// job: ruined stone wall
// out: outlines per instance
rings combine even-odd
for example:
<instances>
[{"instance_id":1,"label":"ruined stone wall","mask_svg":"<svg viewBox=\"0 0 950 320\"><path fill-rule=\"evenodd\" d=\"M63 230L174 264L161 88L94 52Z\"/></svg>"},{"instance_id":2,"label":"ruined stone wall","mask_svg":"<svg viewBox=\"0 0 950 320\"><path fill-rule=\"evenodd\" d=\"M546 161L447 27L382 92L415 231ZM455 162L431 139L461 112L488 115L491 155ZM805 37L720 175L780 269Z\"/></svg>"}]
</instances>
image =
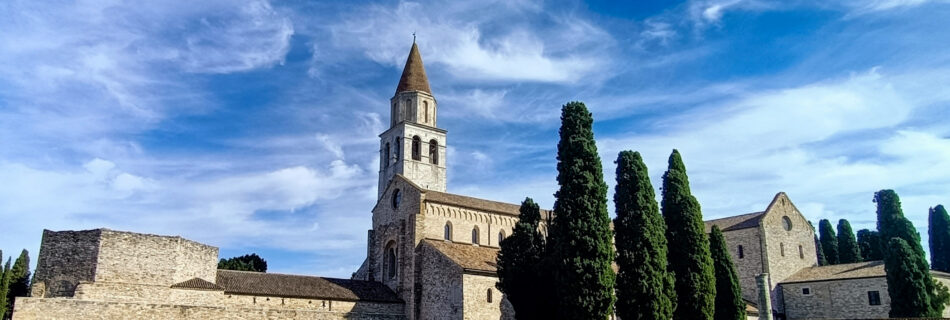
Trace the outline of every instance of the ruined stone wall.
<instances>
[{"instance_id":1,"label":"ruined stone wall","mask_svg":"<svg viewBox=\"0 0 950 320\"><path fill-rule=\"evenodd\" d=\"M875 278L852 279L802 283L783 284L779 287L783 292L785 311L788 320L807 319L887 319L890 303L885 277L877 277ZM881 304L875 306L869 305L868 291L877 291L880 296ZM809 296L803 293L803 288L808 288L810 292Z\"/></svg>"},{"instance_id":2,"label":"ruined stone wall","mask_svg":"<svg viewBox=\"0 0 950 320\"><path fill-rule=\"evenodd\" d=\"M502 232L506 237L510 236L518 217L510 215L488 212L431 202L425 202L424 218L425 222L419 232L426 238L433 239L444 239L444 228L446 223L450 223L452 228L451 241L461 243L472 243L472 232L477 226L479 237L479 244L484 246L499 247L498 232Z\"/></svg>"},{"instance_id":3,"label":"ruined stone wall","mask_svg":"<svg viewBox=\"0 0 950 320\"><path fill-rule=\"evenodd\" d=\"M234 320L253 319L338 320L401 320L406 318L400 313L363 313L342 311L296 309L296 308L265 307L250 305L246 307L236 306L198 306L175 304L98 301L60 298L21 298L17 299L13 319L18 320L42 319L47 320L99 319L112 320L173 320L230 319Z\"/></svg>"},{"instance_id":4,"label":"ruined stone wall","mask_svg":"<svg viewBox=\"0 0 950 320\"><path fill-rule=\"evenodd\" d=\"M107 230L102 230L95 282L116 282L161 285L167 286L197 277L209 281L215 281L218 256L218 249L179 237L162 236Z\"/></svg>"},{"instance_id":5,"label":"ruined stone wall","mask_svg":"<svg viewBox=\"0 0 950 320\"><path fill-rule=\"evenodd\" d=\"M429 245L423 244L420 249L420 264L424 265L420 274L420 288L421 296L419 300L419 319L437 319L456 320L463 319L463 294L462 271L460 267Z\"/></svg>"},{"instance_id":6,"label":"ruined stone wall","mask_svg":"<svg viewBox=\"0 0 950 320\"><path fill-rule=\"evenodd\" d=\"M468 274L464 274L462 277L464 296L464 319L469 320L491 319L514 320L514 312L509 302L504 298L502 294L495 286L498 282L498 278L494 276ZM488 299L490 293L492 299Z\"/></svg>"},{"instance_id":7,"label":"ruined stone wall","mask_svg":"<svg viewBox=\"0 0 950 320\"><path fill-rule=\"evenodd\" d=\"M777 285L790 276L805 268L817 265L817 257L814 244L814 232L805 218L784 195L780 194L771 206L762 221L762 229L765 235L766 254L768 261L768 272L770 276L770 285L772 289L772 298L773 308L782 313L784 309L782 301L782 290L777 290ZM786 216L791 222L791 229L786 231L783 220Z\"/></svg>"},{"instance_id":8,"label":"ruined stone wall","mask_svg":"<svg viewBox=\"0 0 950 320\"><path fill-rule=\"evenodd\" d=\"M755 277L763 272L761 249L760 232L759 228L747 228L738 230L725 232L723 234L729 249L730 255L736 269L743 298L749 301L757 301L758 297ZM742 256L739 255L739 246L742 246Z\"/></svg>"},{"instance_id":9,"label":"ruined stone wall","mask_svg":"<svg viewBox=\"0 0 950 320\"><path fill-rule=\"evenodd\" d=\"M97 230L55 232L48 230L43 231L41 246L34 275L34 282L43 283L43 286L36 286L38 290L42 287L42 297L72 297L79 283L93 281L96 273L96 265L99 253L99 241L102 230Z\"/></svg>"}]
</instances>

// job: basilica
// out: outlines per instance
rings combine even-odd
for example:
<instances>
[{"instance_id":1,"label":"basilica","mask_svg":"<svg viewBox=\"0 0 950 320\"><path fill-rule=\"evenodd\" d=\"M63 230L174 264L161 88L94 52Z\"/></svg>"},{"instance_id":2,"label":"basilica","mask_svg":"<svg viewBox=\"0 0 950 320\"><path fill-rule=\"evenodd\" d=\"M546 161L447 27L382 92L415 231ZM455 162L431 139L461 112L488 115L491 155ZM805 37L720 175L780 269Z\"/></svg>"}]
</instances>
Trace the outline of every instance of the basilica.
<instances>
[{"instance_id":1,"label":"basilica","mask_svg":"<svg viewBox=\"0 0 950 320\"><path fill-rule=\"evenodd\" d=\"M389 107L389 128L380 135L378 197L372 211L372 229L367 232L366 258L350 279L223 270L217 270L218 248L177 237L101 229L74 231L44 231L30 297L17 297L13 319L361 319L413 320L418 319L514 319L513 309L497 288L496 261L500 241L510 234L519 216L519 205L448 193L446 160L447 131L438 126L438 104L428 81L419 48L414 42ZM707 233L713 225L722 229L738 274L749 319L771 316L780 319L863 319L886 318L890 303L883 264L879 261L818 267L813 228L785 193L779 192L763 205L761 211L706 221ZM934 271L935 279L950 284L950 275Z\"/></svg>"}]
</instances>

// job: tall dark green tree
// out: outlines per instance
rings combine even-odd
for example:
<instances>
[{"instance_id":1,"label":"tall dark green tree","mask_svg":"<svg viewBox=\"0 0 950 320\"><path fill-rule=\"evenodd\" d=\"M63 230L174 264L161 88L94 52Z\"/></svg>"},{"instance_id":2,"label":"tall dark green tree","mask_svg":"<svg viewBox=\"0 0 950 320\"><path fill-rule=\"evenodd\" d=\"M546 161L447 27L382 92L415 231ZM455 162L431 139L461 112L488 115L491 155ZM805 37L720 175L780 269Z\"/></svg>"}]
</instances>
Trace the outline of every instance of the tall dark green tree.
<instances>
[{"instance_id":1,"label":"tall dark green tree","mask_svg":"<svg viewBox=\"0 0 950 320\"><path fill-rule=\"evenodd\" d=\"M11 259L8 258L6 264L0 267L0 319L6 319L8 308L7 298L10 278L11 264ZM0 252L0 261L2 261L2 252Z\"/></svg>"},{"instance_id":2,"label":"tall dark green tree","mask_svg":"<svg viewBox=\"0 0 950 320\"><path fill-rule=\"evenodd\" d=\"M614 226L619 272L617 278L617 314L621 319L642 320L671 319L674 308L675 294L673 274L667 270L668 253L665 222L660 214L653 187L650 181L647 168L638 152L624 151L618 155L616 173L617 182L614 197L616 216Z\"/></svg>"},{"instance_id":3,"label":"tall dark green tree","mask_svg":"<svg viewBox=\"0 0 950 320\"><path fill-rule=\"evenodd\" d=\"M862 229L857 232L857 241L864 261L874 261L883 260L882 246L879 232L866 229Z\"/></svg>"},{"instance_id":4,"label":"tall dark green tree","mask_svg":"<svg viewBox=\"0 0 950 320\"><path fill-rule=\"evenodd\" d=\"M716 290L714 320L742 320L746 319L745 308L745 304L742 298L741 288L739 284L738 276L728 250L728 246L721 231L717 226L713 226L709 237L711 254L715 270L715 276Z\"/></svg>"},{"instance_id":5,"label":"tall dark green tree","mask_svg":"<svg viewBox=\"0 0 950 320\"><path fill-rule=\"evenodd\" d=\"M932 307L932 295L927 283L933 283L928 270L920 268L922 263L921 258L904 239L897 237L892 237L888 242L885 260L885 267L888 290L891 301L889 316L895 318L941 317L941 313L935 313Z\"/></svg>"},{"instance_id":6,"label":"tall dark green tree","mask_svg":"<svg viewBox=\"0 0 950 320\"><path fill-rule=\"evenodd\" d=\"M894 264L897 260L908 261L900 263L914 263L917 271L922 273L925 280L921 282L929 296L930 307L921 313L940 315L948 301L946 301L946 295L941 293L936 283L931 276L925 253L920 242L920 237L911 221L904 216L899 197L893 190L881 190L875 194L874 200L877 205L878 228L882 241L886 241L888 250L884 250L884 258L886 271L889 263L892 265L890 270L897 270ZM893 238L898 238L904 241L916 257L909 259L903 256L897 258L888 256L899 251L891 250ZM899 281L900 277L894 277Z\"/></svg>"},{"instance_id":7,"label":"tall dark green tree","mask_svg":"<svg viewBox=\"0 0 950 320\"><path fill-rule=\"evenodd\" d=\"M839 263L854 263L863 261L860 249L857 242L852 228L849 222L845 219L840 219L837 226L837 243L839 255Z\"/></svg>"},{"instance_id":8,"label":"tall dark green tree","mask_svg":"<svg viewBox=\"0 0 950 320\"><path fill-rule=\"evenodd\" d=\"M950 217L942 204L930 209L929 214L929 222L928 227L930 251L931 255L931 268L935 270L946 272L950 272Z\"/></svg>"},{"instance_id":9,"label":"tall dark green tree","mask_svg":"<svg viewBox=\"0 0 950 320\"><path fill-rule=\"evenodd\" d=\"M224 259L223 258L219 260L218 269L231 270L243 271L266 272L267 268L267 262L255 253L252 253L241 256Z\"/></svg>"},{"instance_id":10,"label":"tall dark green tree","mask_svg":"<svg viewBox=\"0 0 950 320\"><path fill-rule=\"evenodd\" d=\"M526 198L521 204L519 218L511 235L501 241L497 261L498 289L503 292L515 311L516 318L520 320L533 319L548 319L552 316L549 312L551 308L546 307L546 302L550 301L545 294L551 291L542 289L549 284L539 275L543 274L541 263L544 247L544 239L539 229L539 223L541 219L540 207L530 198Z\"/></svg>"},{"instance_id":11,"label":"tall dark green tree","mask_svg":"<svg viewBox=\"0 0 950 320\"><path fill-rule=\"evenodd\" d=\"M614 290L615 274L611 267L614 256L609 217L606 204L607 185L603 179L602 164L598 154L592 128L593 117L582 102L570 102L562 107L560 135L557 160L559 190L555 193L554 216L549 231L550 254L546 265L552 272L556 282L558 317L562 319L606 319L612 312L614 301Z\"/></svg>"},{"instance_id":12,"label":"tall dark green tree","mask_svg":"<svg viewBox=\"0 0 950 320\"><path fill-rule=\"evenodd\" d=\"M839 264L839 258L837 240L834 229L829 220L825 219L819 220L819 238L825 259L829 265Z\"/></svg>"},{"instance_id":13,"label":"tall dark green tree","mask_svg":"<svg viewBox=\"0 0 950 320\"><path fill-rule=\"evenodd\" d=\"M824 255L824 252L818 237L816 233L816 235L814 235L815 249L816 247L817 264L820 266L828 265L828 263Z\"/></svg>"},{"instance_id":14,"label":"tall dark green tree","mask_svg":"<svg viewBox=\"0 0 950 320\"><path fill-rule=\"evenodd\" d=\"M669 167L663 177L662 200L661 209L668 228L666 233L669 247L675 249L668 252L669 270L674 273L677 302L673 319L698 320L708 320L713 318L714 312L715 282L712 258L709 249L709 243L702 218L700 205L691 193L685 166L678 151L674 149L669 159Z\"/></svg>"},{"instance_id":15,"label":"tall dark green tree","mask_svg":"<svg viewBox=\"0 0 950 320\"><path fill-rule=\"evenodd\" d=\"M15 297L22 297L29 296L30 290L30 260L28 251L24 249L14 263L10 271L10 276L7 297L7 313L9 314L13 310L15 303Z\"/></svg>"}]
</instances>

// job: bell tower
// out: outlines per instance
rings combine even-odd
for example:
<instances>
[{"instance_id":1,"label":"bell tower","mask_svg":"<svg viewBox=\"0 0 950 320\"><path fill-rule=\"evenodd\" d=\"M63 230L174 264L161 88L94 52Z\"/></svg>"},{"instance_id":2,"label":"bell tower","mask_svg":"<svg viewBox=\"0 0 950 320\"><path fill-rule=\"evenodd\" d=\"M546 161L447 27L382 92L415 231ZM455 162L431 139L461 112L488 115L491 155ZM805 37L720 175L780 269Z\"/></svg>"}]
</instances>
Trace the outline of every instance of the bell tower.
<instances>
[{"instance_id":1,"label":"bell tower","mask_svg":"<svg viewBox=\"0 0 950 320\"><path fill-rule=\"evenodd\" d=\"M401 174L414 183L425 189L445 192L446 186L446 131L437 127L437 103L431 91L418 47L414 40L394 96L390 99L390 128L380 135L380 165L378 191L378 197L382 196L387 185L396 174Z\"/></svg>"}]
</instances>

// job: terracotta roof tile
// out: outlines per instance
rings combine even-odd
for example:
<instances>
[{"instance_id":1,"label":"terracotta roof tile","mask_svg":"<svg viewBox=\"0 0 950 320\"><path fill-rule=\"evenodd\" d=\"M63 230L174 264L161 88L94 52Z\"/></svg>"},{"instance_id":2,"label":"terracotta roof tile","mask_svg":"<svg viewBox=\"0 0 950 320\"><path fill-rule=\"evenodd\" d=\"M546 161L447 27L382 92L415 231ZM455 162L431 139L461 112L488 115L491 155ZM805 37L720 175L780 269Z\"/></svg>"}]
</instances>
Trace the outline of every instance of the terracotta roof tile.
<instances>
[{"instance_id":1,"label":"terracotta roof tile","mask_svg":"<svg viewBox=\"0 0 950 320\"><path fill-rule=\"evenodd\" d=\"M782 281L782 283L809 282L815 281L834 280L875 277L885 277L885 273L883 261L869 261L864 262L822 266L816 266L803 269Z\"/></svg>"},{"instance_id":2,"label":"terracotta roof tile","mask_svg":"<svg viewBox=\"0 0 950 320\"><path fill-rule=\"evenodd\" d=\"M171 288L188 289L211 290L223 290L224 288L206 280L198 278L192 278L192 279L172 285Z\"/></svg>"},{"instance_id":3,"label":"terracotta roof tile","mask_svg":"<svg viewBox=\"0 0 950 320\"><path fill-rule=\"evenodd\" d=\"M710 232L713 225L718 226L723 231L730 231L758 227L766 212L762 211L763 212L756 212L712 220L704 221L706 233Z\"/></svg>"},{"instance_id":4,"label":"terracotta roof tile","mask_svg":"<svg viewBox=\"0 0 950 320\"><path fill-rule=\"evenodd\" d=\"M216 283L228 294L238 294L296 298L326 299L350 301L368 301L402 303L393 291L381 283L372 281L353 280L282 274L224 270L218 270Z\"/></svg>"},{"instance_id":5,"label":"terracotta roof tile","mask_svg":"<svg viewBox=\"0 0 950 320\"><path fill-rule=\"evenodd\" d=\"M516 216L520 215L520 205L489 200L429 190L425 190L425 200L428 201L479 210L505 214ZM547 218L550 214L550 210L541 209L542 220Z\"/></svg>"},{"instance_id":6,"label":"terracotta roof tile","mask_svg":"<svg viewBox=\"0 0 950 320\"><path fill-rule=\"evenodd\" d=\"M493 273L497 271L497 260L498 248L481 246L477 246L470 244L457 243L441 240L426 239L424 242L430 245L453 261L466 271L477 271Z\"/></svg>"}]
</instances>

